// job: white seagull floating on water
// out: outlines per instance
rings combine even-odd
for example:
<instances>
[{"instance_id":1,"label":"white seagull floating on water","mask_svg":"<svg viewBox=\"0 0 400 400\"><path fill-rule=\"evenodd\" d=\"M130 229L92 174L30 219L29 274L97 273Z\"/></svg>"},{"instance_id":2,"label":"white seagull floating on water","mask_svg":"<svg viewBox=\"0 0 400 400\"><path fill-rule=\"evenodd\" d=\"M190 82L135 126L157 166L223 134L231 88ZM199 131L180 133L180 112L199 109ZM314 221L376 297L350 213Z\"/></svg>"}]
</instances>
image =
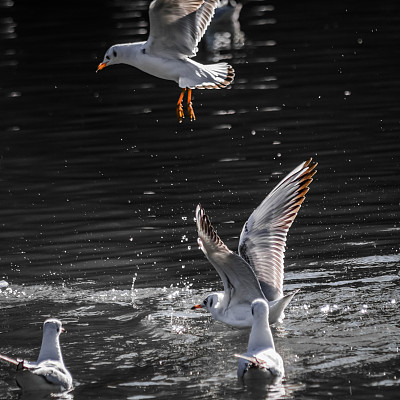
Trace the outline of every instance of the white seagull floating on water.
<instances>
[{"instance_id":1,"label":"white seagull floating on water","mask_svg":"<svg viewBox=\"0 0 400 400\"><path fill-rule=\"evenodd\" d=\"M284 375L284 370L283 361L280 355L276 352L272 334L268 321L269 317L269 307L267 301L260 299L256 299L251 306L251 310L253 317L253 323L249 339L247 352L242 355L234 355L240 358L237 373L238 379L256 379L260 378L269 380L274 383L280 380Z\"/></svg>"},{"instance_id":2,"label":"white seagull floating on water","mask_svg":"<svg viewBox=\"0 0 400 400\"><path fill-rule=\"evenodd\" d=\"M313 176L316 172L316 163L311 164L312 158L297 167L284 178L278 184L251 215L243 227L239 241L239 254L230 251L217 234L200 204L196 207L196 221L198 233L198 245L221 277L225 291L211 294L200 304L196 305L191 309L206 308L212 315L217 320L236 327L245 327L252 326L253 320L251 312L251 305L253 301L259 298L267 300L270 308L268 323L272 324L284 318L284 310L291 300L297 290L283 297L284 256L287 234L304 200Z\"/></svg>"},{"instance_id":3,"label":"white seagull floating on water","mask_svg":"<svg viewBox=\"0 0 400 400\"><path fill-rule=\"evenodd\" d=\"M24 392L38 391L57 392L68 391L72 389L72 377L69 371L65 367L59 342L59 336L64 331L61 321L53 319L48 319L44 322L42 343L39 356L36 362L31 362L24 360L17 360L4 355L0 355L1 359L17 366L16 382Z\"/></svg>"},{"instance_id":4,"label":"white seagull floating on water","mask_svg":"<svg viewBox=\"0 0 400 400\"><path fill-rule=\"evenodd\" d=\"M222 63L207 65L201 64L190 59L196 55L198 43L203 36L213 16L219 0L153 0L149 8L150 30L148 41L142 42L113 45L107 50L103 62L99 64L97 72L110 65L122 63L133 66L145 72L160 78L177 82L182 90L176 108L177 117L180 123L184 117L184 113L182 103L184 95L187 90L187 106L190 120L196 120L191 100L192 89L217 89L224 88L232 82L234 77L234 69L226 63Z\"/></svg>"}]
</instances>

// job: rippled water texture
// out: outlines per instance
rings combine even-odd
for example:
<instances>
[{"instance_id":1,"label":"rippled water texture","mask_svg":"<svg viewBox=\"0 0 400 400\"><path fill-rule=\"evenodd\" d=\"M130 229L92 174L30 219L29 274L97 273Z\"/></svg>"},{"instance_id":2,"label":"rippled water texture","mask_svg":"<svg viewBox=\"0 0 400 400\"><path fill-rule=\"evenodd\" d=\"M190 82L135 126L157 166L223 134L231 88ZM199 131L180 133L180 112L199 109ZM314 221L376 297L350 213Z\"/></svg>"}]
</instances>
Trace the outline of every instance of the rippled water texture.
<instances>
[{"instance_id":1,"label":"rippled water texture","mask_svg":"<svg viewBox=\"0 0 400 400\"><path fill-rule=\"evenodd\" d=\"M204 62L226 60L236 68L236 79L232 88L218 91L195 91L194 104L198 121L178 124L174 116L179 87L126 66L113 66L95 74L96 68L110 44L144 40L148 32L147 11L149 1L126 0L54 2L0 0L0 246L0 352L33 360L41 347L41 325L48 316L60 317L68 331L61 339L65 362L76 380L72 398L147 399L151 398L230 399L248 398L299 399L376 398L397 399L399 395L399 239L400 3L396 1L377 2L283 2L247 1L242 8L239 25L213 26L195 59ZM237 359L233 355L246 349L249 331L231 329L212 321L206 313L190 311L190 307L211 291L222 288L218 276L198 248L193 216L198 201L205 207L224 242L234 251L245 219L285 173L310 157L319 163L318 172L289 235L284 290L301 289L289 307L284 322L273 329L277 349L284 359L286 377L277 387L242 387L236 380ZM0 398L19 399L13 368L0 364Z\"/></svg>"}]
</instances>

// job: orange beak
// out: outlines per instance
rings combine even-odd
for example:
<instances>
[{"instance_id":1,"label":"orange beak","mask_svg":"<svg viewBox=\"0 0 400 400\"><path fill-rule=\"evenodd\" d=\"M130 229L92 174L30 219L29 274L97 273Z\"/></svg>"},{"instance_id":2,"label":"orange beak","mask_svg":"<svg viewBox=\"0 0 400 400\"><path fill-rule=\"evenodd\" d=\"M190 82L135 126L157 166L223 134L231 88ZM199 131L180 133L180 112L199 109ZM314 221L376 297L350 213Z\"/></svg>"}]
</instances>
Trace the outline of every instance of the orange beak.
<instances>
[{"instance_id":1,"label":"orange beak","mask_svg":"<svg viewBox=\"0 0 400 400\"><path fill-rule=\"evenodd\" d=\"M107 63L105 62L103 62L99 64L98 67L96 71L97 72L103 69L107 66Z\"/></svg>"},{"instance_id":2,"label":"orange beak","mask_svg":"<svg viewBox=\"0 0 400 400\"><path fill-rule=\"evenodd\" d=\"M194 305L191 309L193 310L202 308L204 307L200 304L198 304Z\"/></svg>"}]
</instances>

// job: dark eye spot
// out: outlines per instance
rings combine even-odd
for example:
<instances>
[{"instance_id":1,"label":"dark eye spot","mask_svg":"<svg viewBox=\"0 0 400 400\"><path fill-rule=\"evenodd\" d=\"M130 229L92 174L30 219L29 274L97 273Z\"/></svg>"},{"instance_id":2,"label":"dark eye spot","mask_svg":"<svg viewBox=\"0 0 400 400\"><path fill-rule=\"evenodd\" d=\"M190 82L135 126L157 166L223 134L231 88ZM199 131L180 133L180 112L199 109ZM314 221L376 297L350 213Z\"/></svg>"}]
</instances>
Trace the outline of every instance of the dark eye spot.
<instances>
[{"instance_id":1,"label":"dark eye spot","mask_svg":"<svg viewBox=\"0 0 400 400\"><path fill-rule=\"evenodd\" d=\"M113 50L113 56L116 57L117 57L117 53L116 50Z\"/></svg>"},{"instance_id":2,"label":"dark eye spot","mask_svg":"<svg viewBox=\"0 0 400 400\"><path fill-rule=\"evenodd\" d=\"M214 306L213 305L213 299L211 299L210 302L210 307Z\"/></svg>"},{"instance_id":3,"label":"dark eye spot","mask_svg":"<svg viewBox=\"0 0 400 400\"><path fill-rule=\"evenodd\" d=\"M108 54L105 58L108 60L110 60L110 56L109 58Z\"/></svg>"},{"instance_id":4,"label":"dark eye spot","mask_svg":"<svg viewBox=\"0 0 400 400\"><path fill-rule=\"evenodd\" d=\"M146 49L142 49L142 53L145 54L146 53Z\"/></svg>"}]
</instances>

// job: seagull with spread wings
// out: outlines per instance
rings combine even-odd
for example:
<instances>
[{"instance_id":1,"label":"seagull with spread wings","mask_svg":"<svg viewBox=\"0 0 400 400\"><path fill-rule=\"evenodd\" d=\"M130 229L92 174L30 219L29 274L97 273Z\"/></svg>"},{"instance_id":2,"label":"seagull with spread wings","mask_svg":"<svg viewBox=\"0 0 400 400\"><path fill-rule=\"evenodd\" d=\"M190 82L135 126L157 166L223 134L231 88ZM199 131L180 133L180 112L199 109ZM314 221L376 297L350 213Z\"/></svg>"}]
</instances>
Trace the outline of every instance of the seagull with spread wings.
<instances>
[{"instance_id":1,"label":"seagull with spread wings","mask_svg":"<svg viewBox=\"0 0 400 400\"><path fill-rule=\"evenodd\" d=\"M192 89L217 89L224 88L232 82L234 77L234 69L226 63L221 63L205 65L190 59L197 53L197 46L204 34L213 16L219 0L153 0L149 6L150 33L147 41L143 42L113 45L107 50L103 62L99 64L97 71L114 64L127 64L135 67L145 72L160 78L177 82L182 90L176 108L177 117L180 123L184 117L184 113L182 104L185 93L187 92L187 107L190 120L195 120L195 116L192 103Z\"/></svg>"},{"instance_id":2,"label":"seagull with spread wings","mask_svg":"<svg viewBox=\"0 0 400 400\"><path fill-rule=\"evenodd\" d=\"M251 305L254 300L260 298L268 301L269 309L269 323L273 324L283 318L285 309L297 291L283 295L284 258L287 234L304 200L313 176L316 172L316 163L312 164L310 159L297 167L284 178L277 185L253 212L243 227L239 241L239 254L230 251L217 234L203 208L198 204L196 211L196 219L199 246L222 279L224 291L208 295L202 303L196 305L191 309L206 308L216 320L238 327L245 327L252 326L253 320L251 309Z\"/></svg>"}]
</instances>

